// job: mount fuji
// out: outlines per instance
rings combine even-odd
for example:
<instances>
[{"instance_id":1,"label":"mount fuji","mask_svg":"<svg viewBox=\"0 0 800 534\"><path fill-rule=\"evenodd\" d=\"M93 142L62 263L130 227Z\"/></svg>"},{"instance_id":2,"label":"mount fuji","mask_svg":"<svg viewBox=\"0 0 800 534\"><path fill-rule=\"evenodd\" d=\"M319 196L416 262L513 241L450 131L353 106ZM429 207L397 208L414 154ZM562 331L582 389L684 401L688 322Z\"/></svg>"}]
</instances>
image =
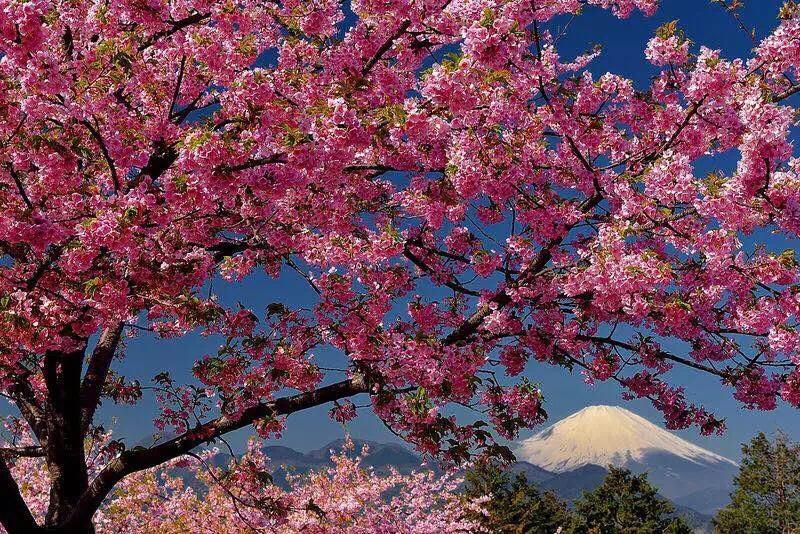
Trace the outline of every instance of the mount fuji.
<instances>
[{"instance_id":1,"label":"mount fuji","mask_svg":"<svg viewBox=\"0 0 800 534\"><path fill-rule=\"evenodd\" d=\"M625 409L613 406L590 406L558 422L520 443L516 453L518 459L559 475L562 481L567 474L591 471L594 466L604 467L611 465L627 468L636 473L647 472L649 481L659 489L660 493L677 504L691 507L700 512L711 513L726 503L733 478L738 471L738 466L734 461L693 444Z\"/></svg>"}]
</instances>

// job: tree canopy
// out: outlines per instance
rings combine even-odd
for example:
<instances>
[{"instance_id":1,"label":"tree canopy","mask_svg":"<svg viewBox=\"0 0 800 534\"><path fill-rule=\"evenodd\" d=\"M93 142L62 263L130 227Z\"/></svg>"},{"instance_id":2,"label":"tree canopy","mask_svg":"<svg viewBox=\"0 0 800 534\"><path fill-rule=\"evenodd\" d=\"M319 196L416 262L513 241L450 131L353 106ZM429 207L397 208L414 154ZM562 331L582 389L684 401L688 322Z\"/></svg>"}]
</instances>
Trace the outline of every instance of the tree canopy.
<instances>
[{"instance_id":1,"label":"tree canopy","mask_svg":"<svg viewBox=\"0 0 800 534\"><path fill-rule=\"evenodd\" d=\"M251 424L264 439L276 435L294 413L333 402L332 417L343 422L355 417L357 394L389 428L424 452L458 464L472 453L508 455L493 439L545 421L544 388L520 376L529 359L583 372L587 381L615 381L627 397L650 398L672 430L695 425L705 433L722 432L725 423L694 400L669 371L677 366L713 377L747 408L772 409L779 400L800 405L798 263L793 252L747 245L744 236L776 232L794 240L800 230L800 169L789 134L797 113L800 19L795 2L786 2L774 29L745 59L693 44L673 22L662 27L643 52L658 72L644 88L612 72L595 78L588 69L598 50L575 57L559 55L556 22L589 9L606 9L618 17L656 12L657 0L277 0L163 0L0 0L0 391L15 407L0 458L0 522L10 532L91 530L94 513L125 478L187 454L196 447ZM115 447L102 469L89 470L84 444L99 432L95 413L100 403L135 403L152 393L160 404L155 426L166 437L151 447ZM191 382L176 381L166 368L155 376L124 376L117 359L148 357L125 351L128 337L142 331L168 339L200 333L222 340L217 353L196 355ZM217 288L260 273L279 279L297 277L317 298L308 306L286 298L260 310L218 299ZM34 517L12 472L18 457L44 457L49 483L46 517ZM733 170L701 173L694 166L734 152L737 162ZM455 418L448 409L458 404L482 413L474 419ZM331 368L316 355L337 352L345 363Z\"/></svg>"},{"instance_id":2,"label":"tree canopy","mask_svg":"<svg viewBox=\"0 0 800 534\"><path fill-rule=\"evenodd\" d=\"M769 533L781 534L794 531L800 526L800 445L791 442L785 434L778 433L772 441L763 433L759 433L748 443L743 445L742 450L743 457L738 475L734 481L734 488L729 505L719 511L714 521L716 529L720 532Z\"/></svg>"},{"instance_id":3,"label":"tree canopy","mask_svg":"<svg viewBox=\"0 0 800 534\"><path fill-rule=\"evenodd\" d=\"M648 482L646 474L634 475L629 470L612 466L601 484L592 490L584 493L570 506L551 491L543 491L533 482L529 482L524 473L515 474L492 463L483 463L468 471L465 477L464 504L473 508L465 514L489 532L504 534L551 534L559 532L574 534L613 534L626 533L649 534L690 534L692 530L670 502L659 495L657 489Z\"/></svg>"},{"instance_id":4,"label":"tree canopy","mask_svg":"<svg viewBox=\"0 0 800 534\"><path fill-rule=\"evenodd\" d=\"M468 503L479 503L478 509L468 515L489 532L501 534L551 534L570 525L571 516L566 503L560 499L552 492L540 490L535 484L528 481L524 473L514 474L509 470L488 462L479 465L468 471L465 477L464 495Z\"/></svg>"},{"instance_id":5,"label":"tree canopy","mask_svg":"<svg viewBox=\"0 0 800 534\"><path fill-rule=\"evenodd\" d=\"M647 480L647 474L634 475L626 469L609 466L609 473L601 485L589 492L585 492L574 504L574 517L570 532L607 534L626 533L659 533L690 534L692 531L681 517L676 517L674 506L668 501L658 495L657 490Z\"/></svg>"}]
</instances>

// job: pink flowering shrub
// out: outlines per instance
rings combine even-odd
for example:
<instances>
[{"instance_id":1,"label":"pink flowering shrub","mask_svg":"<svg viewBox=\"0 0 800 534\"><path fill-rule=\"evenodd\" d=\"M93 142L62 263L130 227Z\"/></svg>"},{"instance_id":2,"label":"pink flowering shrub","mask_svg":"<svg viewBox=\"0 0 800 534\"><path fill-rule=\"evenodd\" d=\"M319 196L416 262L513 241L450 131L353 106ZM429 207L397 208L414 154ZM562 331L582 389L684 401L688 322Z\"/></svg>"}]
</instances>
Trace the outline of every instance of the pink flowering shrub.
<instances>
[{"instance_id":1,"label":"pink flowering shrub","mask_svg":"<svg viewBox=\"0 0 800 534\"><path fill-rule=\"evenodd\" d=\"M405 476L394 470L383 476L362 465L366 447L357 456L353 455L353 444L348 439L343 450L332 455L333 466L305 475L290 475L290 489L282 489L272 483L270 462L253 442L245 455L224 467L214 467L213 460L216 450L176 459L158 469L142 471L126 479L96 513L95 528L98 533L181 532L241 532L264 531L289 534L298 532L371 534L378 532L402 532L425 534L481 532L480 525L466 518L468 514L481 513L481 503L466 501L455 492L462 480L449 475L439 476L430 471L420 471ZM43 460L26 458L15 463L12 471L22 482L23 496L37 519L43 519L47 509L47 490L48 478ZM108 457L108 435L103 442L93 447L89 454L101 465Z\"/></svg>"}]
</instances>

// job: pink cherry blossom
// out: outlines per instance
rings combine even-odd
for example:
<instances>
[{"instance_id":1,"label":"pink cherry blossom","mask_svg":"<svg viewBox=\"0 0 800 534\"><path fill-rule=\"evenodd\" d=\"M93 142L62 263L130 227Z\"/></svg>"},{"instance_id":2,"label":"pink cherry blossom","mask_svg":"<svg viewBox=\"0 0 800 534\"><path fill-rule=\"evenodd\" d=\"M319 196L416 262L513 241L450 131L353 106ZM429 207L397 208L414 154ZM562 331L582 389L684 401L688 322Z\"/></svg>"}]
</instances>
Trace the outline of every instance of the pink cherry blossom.
<instances>
[{"instance_id":1,"label":"pink cherry blossom","mask_svg":"<svg viewBox=\"0 0 800 534\"><path fill-rule=\"evenodd\" d=\"M0 521L9 531L110 529L103 502L128 484L167 494L174 511L204 503L167 473L151 471L235 430L251 427L262 440L276 437L304 410L327 404L333 419L346 425L363 406L419 450L451 466L498 450L496 439L543 422L548 384L531 383L529 359L618 385L623 397L647 399L664 414L665 426L720 433L725 427L682 381L676 367L705 375L741 405L756 410L799 404L800 262L791 246L800 231L800 168L791 133L797 113L800 20L796 9L784 9L776 27L743 58L695 43L672 22L637 51L658 70L646 84L612 73L592 75L599 47L575 57L564 53L559 29L563 17L603 8L620 18L655 12L656 0L452 0L354 1L348 7L332 0L100 2L0 0L0 392L16 406L12 452L0 454ZM87 458L84 443L102 434L95 411L112 414L116 402L146 407L155 400L156 445ZM196 334L206 341L188 369L173 369L184 358L167 359L156 376L125 376L125 369L149 368L152 357L135 338L178 344ZM276 499L259 521L288 521L292 498L242 475L243 484ZM352 504L357 485L334 504L364 531L385 526L376 514ZM150 529L171 529L170 512L129 495L132 505L113 520L134 525L136 506L152 506ZM16 470L28 461L41 476L30 487L53 497L21 499ZM324 531L312 507L287 525ZM305 493L318 503L336 471ZM472 406L478 416L454 415L452 405ZM371 478L344 461L343 469L359 480ZM231 511L219 487L211 504ZM413 503L434 490L429 480Z\"/></svg>"}]
</instances>

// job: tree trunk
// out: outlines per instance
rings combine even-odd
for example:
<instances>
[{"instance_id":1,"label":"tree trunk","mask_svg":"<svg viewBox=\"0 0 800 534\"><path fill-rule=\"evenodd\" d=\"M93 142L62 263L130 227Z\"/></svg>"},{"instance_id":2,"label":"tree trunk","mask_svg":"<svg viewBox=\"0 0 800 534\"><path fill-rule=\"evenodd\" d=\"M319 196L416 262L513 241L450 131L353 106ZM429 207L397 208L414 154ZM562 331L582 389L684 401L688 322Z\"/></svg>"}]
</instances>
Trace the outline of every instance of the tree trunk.
<instances>
[{"instance_id":1,"label":"tree trunk","mask_svg":"<svg viewBox=\"0 0 800 534\"><path fill-rule=\"evenodd\" d=\"M0 455L0 522L10 534L27 534L36 531L36 524L33 517L18 490L18 488L4 459Z\"/></svg>"},{"instance_id":2,"label":"tree trunk","mask_svg":"<svg viewBox=\"0 0 800 534\"><path fill-rule=\"evenodd\" d=\"M80 391L82 364L84 354L82 350L74 353L51 353L45 357L45 377L48 391L47 408L47 431L46 460L51 482L50 499L44 527L54 528L62 524L67 520L81 496L88 486L88 473L84 448L84 438L82 430ZM72 528L73 532L92 532L93 528L90 522Z\"/></svg>"}]
</instances>

